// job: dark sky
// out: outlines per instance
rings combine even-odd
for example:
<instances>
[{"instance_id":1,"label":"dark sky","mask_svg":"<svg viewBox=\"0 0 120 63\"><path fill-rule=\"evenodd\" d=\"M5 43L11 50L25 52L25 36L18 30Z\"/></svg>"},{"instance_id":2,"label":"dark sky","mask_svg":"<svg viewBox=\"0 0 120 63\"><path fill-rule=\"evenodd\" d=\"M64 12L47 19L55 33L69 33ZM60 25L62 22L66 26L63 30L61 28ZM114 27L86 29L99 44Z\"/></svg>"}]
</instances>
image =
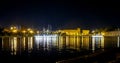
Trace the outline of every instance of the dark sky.
<instances>
[{"instance_id":1,"label":"dark sky","mask_svg":"<svg viewBox=\"0 0 120 63\"><path fill-rule=\"evenodd\" d=\"M120 22L119 24L120 18L119 20L120 14L120 10L119 3L114 2L108 3L109 2L104 3L99 1L94 3L92 2L93 3L86 1L88 2L74 1L63 1L59 0L53 1L22 1L16 0L18 1L13 1L9 0L11 1L1 1L0 4L0 25L10 25L14 24L19 25L24 25L37 27L40 26L47 26L49 23L54 29L63 28L74 28L79 27L87 29L91 29L103 27L110 26L116 26L120 27Z\"/></svg>"}]
</instances>

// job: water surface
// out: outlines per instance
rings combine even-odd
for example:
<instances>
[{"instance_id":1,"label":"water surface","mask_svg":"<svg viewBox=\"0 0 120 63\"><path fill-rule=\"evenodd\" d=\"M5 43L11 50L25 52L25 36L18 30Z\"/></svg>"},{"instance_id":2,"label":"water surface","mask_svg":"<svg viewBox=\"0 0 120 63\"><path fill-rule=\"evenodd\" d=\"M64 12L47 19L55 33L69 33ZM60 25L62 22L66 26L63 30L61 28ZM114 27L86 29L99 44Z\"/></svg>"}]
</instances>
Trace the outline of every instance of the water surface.
<instances>
[{"instance_id":1,"label":"water surface","mask_svg":"<svg viewBox=\"0 0 120 63\"><path fill-rule=\"evenodd\" d=\"M65 59L67 59L80 56L86 55L92 53L93 53L97 50L101 50L104 51L105 49L112 48L118 48L120 43L119 42L119 37L98 37L82 36L83 37L79 36L54 36L56 37L51 36L35 37L34 36L30 37L17 37L11 36L13 37L0 37L0 54L1 58L5 59L3 57L7 58L9 61L9 59L14 58L17 60L19 60L19 58L22 58L23 61L26 60L30 61L35 60L40 62L44 61L42 62L50 62L48 63L54 62ZM36 60L37 59L39 60Z\"/></svg>"}]
</instances>

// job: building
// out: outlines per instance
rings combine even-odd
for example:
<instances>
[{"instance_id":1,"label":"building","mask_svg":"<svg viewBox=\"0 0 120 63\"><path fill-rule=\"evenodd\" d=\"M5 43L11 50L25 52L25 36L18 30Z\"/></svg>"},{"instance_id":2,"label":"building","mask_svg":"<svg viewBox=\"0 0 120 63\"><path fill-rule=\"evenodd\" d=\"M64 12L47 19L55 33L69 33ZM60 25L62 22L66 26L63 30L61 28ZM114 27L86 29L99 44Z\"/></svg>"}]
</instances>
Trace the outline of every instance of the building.
<instances>
[{"instance_id":1,"label":"building","mask_svg":"<svg viewBox=\"0 0 120 63\"><path fill-rule=\"evenodd\" d=\"M120 31L108 31L110 32L106 32L105 31L104 36L120 36Z\"/></svg>"},{"instance_id":2,"label":"building","mask_svg":"<svg viewBox=\"0 0 120 63\"><path fill-rule=\"evenodd\" d=\"M57 32L62 34L71 35L81 35L80 28L76 28L78 29L70 29L58 30Z\"/></svg>"},{"instance_id":3,"label":"building","mask_svg":"<svg viewBox=\"0 0 120 63\"><path fill-rule=\"evenodd\" d=\"M82 30L82 35L89 35L90 30Z\"/></svg>"}]
</instances>

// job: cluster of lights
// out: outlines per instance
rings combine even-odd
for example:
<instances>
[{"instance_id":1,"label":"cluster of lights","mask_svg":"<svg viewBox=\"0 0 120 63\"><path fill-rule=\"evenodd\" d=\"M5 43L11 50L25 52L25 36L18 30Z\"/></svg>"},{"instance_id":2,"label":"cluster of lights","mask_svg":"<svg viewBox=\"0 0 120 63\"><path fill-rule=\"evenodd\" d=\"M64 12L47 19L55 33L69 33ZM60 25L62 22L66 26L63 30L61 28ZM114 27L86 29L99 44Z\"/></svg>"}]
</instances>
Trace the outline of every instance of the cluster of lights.
<instances>
[{"instance_id":1,"label":"cluster of lights","mask_svg":"<svg viewBox=\"0 0 120 63\"><path fill-rule=\"evenodd\" d=\"M23 29L22 33L26 33L25 29L24 31Z\"/></svg>"},{"instance_id":2,"label":"cluster of lights","mask_svg":"<svg viewBox=\"0 0 120 63\"><path fill-rule=\"evenodd\" d=\"M28 28L28 30L27 28L28 32L32 34L33 33L34 33L32 29Z\"/></svg>"},{"instance_id":3,"label":"cluster of lights","mask_svg":"<svg viewBox=\"0 0 120 63\"><path fill-rule=\"evenodd\" d=\"M35 32L30 28L26 29L28 30L22 30L21 32L25 34L26 32L30 32L28 33L33 34ZM10 29L13 33L17 33L18 31L17 27L13 26L11 27L10 28ZM38 31L37 32L38 34Z\"/></svg>"},{"instance_id":4,"label":"cluster of lights","mask_svg":"<svg viewBox=\"0 0 120 63\"><path fill-rule=\"evenodd\" d=\"M91 37L103 37L103 35L94 35Z\"/></svg>"},{"instance_id":5,"label":"cluster of lights","mask_svg":"<svg viewBox=\"0 0 120 63\"><path fill-rule=\"evenodd\" d=\"M53 35L37 35L34 37L39 38L51 37L54 38L52 37L57 37L57 35L55 34Z\"/></svg>"},{"instance_id":6,"label":"cluster of lights","mask_svg":"<svg viewBox=\"0 0 120 63\"><path fill-rule=\"evenodd\" d=\"M55 35L38 35L34 36L37 43L44 42L51 42L52 39L52 41L56 41L56 39L57 35L53 34Z\"/></svg>"},{"instance_id":7,"label":"cluster of lights","mask_svg":"<svg viewBox=\"0 0 120 63\"><path fill-rule=\"evenodd\" d=\"M18 30L17 29L15 26L11 27L10 29L13 33L17 33Z\"/></svg>"}]
</instances>

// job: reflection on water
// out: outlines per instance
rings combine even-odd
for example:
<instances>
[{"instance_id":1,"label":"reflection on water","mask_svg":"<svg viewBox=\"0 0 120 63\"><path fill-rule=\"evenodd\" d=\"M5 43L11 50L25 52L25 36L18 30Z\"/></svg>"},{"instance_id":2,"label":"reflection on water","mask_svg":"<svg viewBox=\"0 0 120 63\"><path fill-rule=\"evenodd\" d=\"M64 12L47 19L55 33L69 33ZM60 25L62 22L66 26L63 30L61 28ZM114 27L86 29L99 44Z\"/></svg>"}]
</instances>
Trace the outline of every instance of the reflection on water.
<instances>
[{"instance_id":1,"label":"reflection on water","mask_svg":"<svg viewBox=\"0 0 120 63\"><path fill-rule=\"evenodd\" d=\"M62 49L66 49L67 51L67 49L79 51L84 49L85 50L93 50L93 51L97 49L109 48L112 47L112 48L114 47L118 47L120 46L119 43L120 45L119 40L120 42L119 37L98 37L82 36L83 37L79 36L54 36L56 37L50 36L41 36L39 37L1 37L2 47L1 45L2 51L8 51L13 55L20 54L25 51L29 51L27 52L30 53L34 50L43 50L52 51L52 49L57 49L55 50L61 51Z\"/></svg>"},{"instance_id":2,"label":"reflection on water","mask_svg":"<svg viewBox=\"0 0 120 63\"><path fill-rule=\"evenodd\" d=\"M104 48L104 37L93 37L92 40L92 49L94 52L95 48L97 49L98 48Z\"/></svg>"},{"instance_id":3,"label":"reflection on water","mask_svg":"<svg viewBox=\"0 0 120 63\"><path fill-rule=\"evenodd\" d=\"M118 40L117 43L117 47L119 47L120 43L119 44L120 38L118 36L117 39Z\"/></svg>"},{"instance_id":4,"label":"reflection on water","mask_svg":"<svg viewBox=\"0 0 120 63\"><path fill-rule=\"evenodd\" d=\"M82 38L82 48L87 49L89 49L90 45L90 40L91 40L89 36L85 36L83 37Z\"/></svg>"},{"instance_id":5,"label":"reflection on water","mask_svg":"<svg viewBox=\"0 0 120 63\"><path fill-rule=\"evenodd\" d=\"M24 51L26 46L26 45L25 41L26 43L26 40L24 36L21 40L23 41L21 41L22 43L22 47Z\"/></svg>"},{"instance_id":6,"label":"reflection on water","mask_svg":"<svg viewBox=\"0 0 120 63\"><path fill-rule=\"evenodd\" d=\"M16 55L17 49L17 37L13 37L11 38L10 39L11 52L12 50L11 54L13 55Z\"/></svg>"},{"instance_id":7,"label":"reflection on water","mask_svg":"<svg viewBox=\"0 0 120 63\"><path fill-rule=\"evenodd\" d=\"M100 42L101 48L104 48L104 37L101 38L101 44Z\"/></svg>"},{"instance_id":8,"label":"reflection on water","mask_svg":"<svg viewBox=\"0 0 120 63\"><path fill-rule=\"evenodd\" d=\"M33 37L28 37L28 50L30 53L33 48Z\"/></svg>"}]
</instances>

